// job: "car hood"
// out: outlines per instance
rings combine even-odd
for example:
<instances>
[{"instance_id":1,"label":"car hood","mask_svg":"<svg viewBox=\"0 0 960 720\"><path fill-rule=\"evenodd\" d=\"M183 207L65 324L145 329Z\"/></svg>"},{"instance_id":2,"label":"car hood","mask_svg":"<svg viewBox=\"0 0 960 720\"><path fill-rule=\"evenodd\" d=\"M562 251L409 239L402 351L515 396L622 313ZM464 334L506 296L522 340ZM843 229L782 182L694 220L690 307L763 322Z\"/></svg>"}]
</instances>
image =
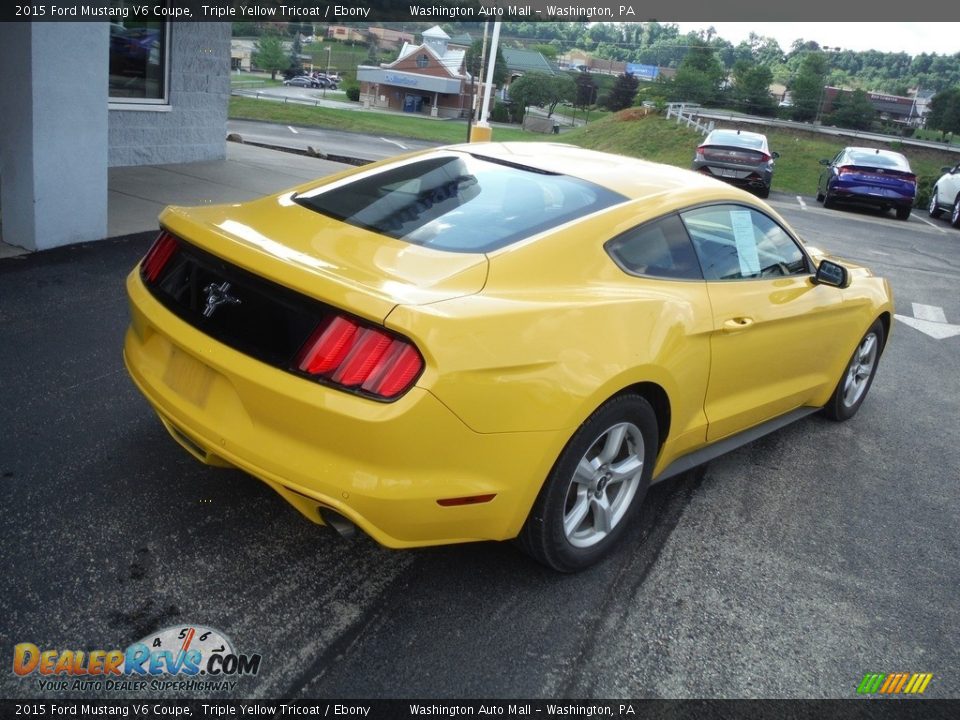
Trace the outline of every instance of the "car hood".
<instances>
[{"instance_id":1,"label":"car hood","mask_svg":"<svg viewBox=\"0 0 960 720\"><path fill-rule=\"evenodd\" d=\"M488 263L486 255L439 251L381 235L343 223L298 205L291 200L291 192L240 204L199 207L168 207L160 216L161 225L182 239L247 270L320 300L381 322L396 305L423 305L479 292L486 282Z\"/></svg>"}]
</instances>

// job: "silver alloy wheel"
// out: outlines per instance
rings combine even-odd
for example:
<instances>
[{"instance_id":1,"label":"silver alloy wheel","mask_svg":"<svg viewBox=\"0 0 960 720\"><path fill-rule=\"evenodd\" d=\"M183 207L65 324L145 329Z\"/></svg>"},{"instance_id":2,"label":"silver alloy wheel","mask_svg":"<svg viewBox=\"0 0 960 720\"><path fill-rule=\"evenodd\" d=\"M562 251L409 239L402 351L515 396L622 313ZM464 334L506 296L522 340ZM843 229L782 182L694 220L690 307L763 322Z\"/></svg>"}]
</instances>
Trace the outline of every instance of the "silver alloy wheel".
<instances>
[{"instance_id":1,"label":"silver alloy wheel","mask_svg":"<svg viewBox=\"0 0 960 720\"><path fill-rule=\"evenodd\" d=\"M639 487L644 468L645 447L642 432L632 422L621 422L607 429L594 441L579 462L567 489L564 505L563 527L566 538L574 547L583 548L592 546L604 539L621 522Z\"/></svg>"},{"instance_id":2,"label":"silver alloy wheel","mask_svg":"<svg viewBox=\"0 0 960 720\"><path fill-rule=\"evenodd\" d=\"M954 203L954 206L951 215L951 223L955 226L960 226L960 196L958 196Z\"/></svg>"},{"instance_id":3,"label":"silver alloy wheel","mask_svg":"<svg viewBox=\"0 0 960 720\"><path fill-rule=\"evenodd\" d=\"M848 408L855 406L866 391L875 368L878 355L878 336L871 331L864 338L855 352L848 367L843 389L843 405Z\"/></svg>"},{"instance_id":4,"label":"silver alloy wheel","mask_svg":"<svg viewBox=\"0 0 960 720\"><path fill-rule=\"evenodd\" d=\"M937 198L937 189L935 186L931 192L931 197L928 209L928 215L935 216L938 212L939 208Z\"/></svg>"}]
</instances>

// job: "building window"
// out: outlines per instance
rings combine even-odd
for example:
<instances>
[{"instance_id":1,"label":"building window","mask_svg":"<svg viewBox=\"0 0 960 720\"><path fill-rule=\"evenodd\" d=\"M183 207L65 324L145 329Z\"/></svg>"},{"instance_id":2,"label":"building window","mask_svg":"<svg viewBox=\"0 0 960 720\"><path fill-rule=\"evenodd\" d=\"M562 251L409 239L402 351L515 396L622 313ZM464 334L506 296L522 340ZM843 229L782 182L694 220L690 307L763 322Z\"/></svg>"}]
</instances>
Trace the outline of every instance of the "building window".
<instances>
[{"instance_id":1,"label":"building window","mask_svg":"<svg viewBox=\"0 0 960 720\"><path fill-rule=\"evenodd\" d=\"M110 23L109 71L109 99L111 104L131 104L160 105L168 103L169 37L169 24L155 15L142 17L135 15L132 9L134 3L127 0L113 0L113 6L127 8L127 18Z\"/></svg>"},{"instance_id":2,"label":"building window","mask_svg":"<svg viewBox=\"0 0 960 720\"><path fill-rule=\"evenodd\" d=\"M416 64L418 68L424 68L428 66L429 59L427 54L424 53L419 55L416 60Z\"/></svg>"}]
</instances>

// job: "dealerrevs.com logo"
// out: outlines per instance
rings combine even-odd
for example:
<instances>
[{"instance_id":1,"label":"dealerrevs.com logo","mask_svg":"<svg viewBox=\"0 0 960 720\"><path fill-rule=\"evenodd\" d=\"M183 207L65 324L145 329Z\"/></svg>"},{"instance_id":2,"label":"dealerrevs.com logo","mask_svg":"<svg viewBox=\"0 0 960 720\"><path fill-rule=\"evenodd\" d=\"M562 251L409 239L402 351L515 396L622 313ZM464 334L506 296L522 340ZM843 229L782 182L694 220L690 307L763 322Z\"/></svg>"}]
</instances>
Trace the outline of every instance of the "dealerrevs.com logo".
<instances>
[{"instance_id":1,"label":"dealerrevs.com logo","mask_svg":"<svg viewBox=\"0 0 960 720\"><path fill-rule=\"evenodd\" d=\"M172 626L150 635L122 650L101 650L43 649L28 641L14 646L13 671L17 676L37 679L39 690L144 691L183 690L194 691L231 691L236 687L239 677L256 675L260 669L261 655L238 653L229 639L217 629L197 625L193 626Z\"/></svg>"}]
</instances>

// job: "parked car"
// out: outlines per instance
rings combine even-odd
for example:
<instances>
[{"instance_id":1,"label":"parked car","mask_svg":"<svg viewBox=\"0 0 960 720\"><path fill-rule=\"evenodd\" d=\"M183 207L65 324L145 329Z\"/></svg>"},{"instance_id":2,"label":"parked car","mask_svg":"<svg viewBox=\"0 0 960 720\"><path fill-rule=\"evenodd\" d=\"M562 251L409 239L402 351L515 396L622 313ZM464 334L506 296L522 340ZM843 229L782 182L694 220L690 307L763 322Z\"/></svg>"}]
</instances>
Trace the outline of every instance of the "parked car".
<instances>
[{"instance_id":1,"label":"parked car","mask_svg":"<svg viewBox=\"0 0 960 720\"><path fill-rule=\"evenodd\" d=\"M960 228L960 163L952 167L945 167L941 168L942 175L931 190L931 196L928 208L929 215L935 218L940 217L944 211L950 210L950 222L953 227Z\"/></svg>"},{"instance_id":2,"label":"parked car","mask_svg":"<svg viewBox=\"0 0 960 720\"><path fill-rule=\"evenodd\" d=\"M825 209L832 207L839 201L861 204L878 207L882 212L894 207L897 219L908 220L916 197L917 181L908 161L902 154L882 149L859 147L846 147L831 160L823 159L819 162L825 168L821 172L818 183L817 201L823 201Z\"/></svg>"},{"instance_id":3,"label":"parked car","mask_svg":"<svg viewBox=\"0 0 960 720\"><path fill-rule=\"evenodd\" d=\"M346 532L357 526L381 543L394 548L513 538L534 558L562 572L584 568L609 552L635 516L650 483L671 477L819 409L834 421L851 418L865 401L891 326L893 308L889 285L866 269L807 249L776 211L746 192L681 169L569 146L538 143L484 143L434 149L342 173L247 203L164 210L158 239L126 281L132 316L124 347L125 365L173 438L199 461L242 469L261 479L308 518Z\"/></svg>"},{"instance_id":4,"label":"parked car","mask_svg":"<svg viewBox=\"0 0 960 720\"><path fill-rule=\"evenodd\" d=\"M769 196L775 161L780 155L769 150L767 138L763 134L738 130L718 129L710 132L702 143L696 150L692 167L695 170L740 187L752 190L763 199Z\"/></svg>"},{"instance_id":5,"label":"parked car","mask_svg":"<svg viewBox=\"0 0 960 720\"><path fill-rule=\"evenodd\" d=\"M290 86L314 88L320 88L321 86L320 82L309 76L297 76L283 81L284 86Z\"/></svg>"}]
</instances>

